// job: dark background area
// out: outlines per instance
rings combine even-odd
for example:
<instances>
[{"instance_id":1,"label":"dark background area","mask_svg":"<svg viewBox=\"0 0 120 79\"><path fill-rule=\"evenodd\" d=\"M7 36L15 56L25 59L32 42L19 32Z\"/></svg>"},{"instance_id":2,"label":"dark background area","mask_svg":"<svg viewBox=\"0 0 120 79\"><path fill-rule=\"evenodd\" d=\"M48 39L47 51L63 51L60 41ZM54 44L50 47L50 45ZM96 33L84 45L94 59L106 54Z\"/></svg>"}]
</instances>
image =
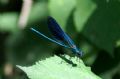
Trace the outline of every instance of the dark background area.
<instances>
[{"instance_id":1,"label":"dark background area","mask_svg":"<svg viewBox=\"0 0 120 79\"><path fill-rule=\"evenodd\" d=\"M41 59L44 59L52 56L54 52L58 52L62 51L67 52L72 52L64 48L61 48L60 46L46 40L30 31L29 27L33 27L35 28L46 35L50 37L51 36L49 30L48 32L47 23L47 16L51 16L54 17L61 26L62 29L73 39L77 46L83 50L84 54L82 58L82 59L87 66L91 66L92 71L96 74L104 79L120 79L120 0L0 0L0 79L26 79L27 77L23 72L15 67L15 65L17 65L28 66L33 64L37 61Z\"/></svg>"}]
</instances>

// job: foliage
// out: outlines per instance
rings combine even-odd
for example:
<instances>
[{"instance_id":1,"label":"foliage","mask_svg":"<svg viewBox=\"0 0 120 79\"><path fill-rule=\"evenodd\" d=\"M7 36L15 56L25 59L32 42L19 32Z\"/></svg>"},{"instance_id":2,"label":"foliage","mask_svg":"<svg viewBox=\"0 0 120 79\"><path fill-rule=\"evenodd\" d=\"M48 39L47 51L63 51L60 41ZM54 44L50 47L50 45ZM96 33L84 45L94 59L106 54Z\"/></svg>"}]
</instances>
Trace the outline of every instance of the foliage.
<instances>
[{"instance_id":1,"label":"foliage","mask_svg":"<svg viewBox=\"0 0 120 79\"><path fill-rule=\"evenodd\" d=\"M22 30L20 24L19 26L19 21L21 16L23 4L26 1L20 0L0 0L0 54L1 52L0 59L0 77L1 79L5 79L6 76L3 73L6 63L9 63L13 65L17 64L22 65L30 65L39 60L42 60L46 58L50 57L56 52L61 52L70 53L70 51L55 44L48 41L41 37L39 37L31 32L29 29L30 27L34 27L36 28L43 33L48 36L51 37L51 35L47 27L46 17L51 16L55 18L60 25L64 31L66 31L75 42L79 48L83 49L84 55L82 58L85 64L91 66L91 70L96 74L103 78L108 79L116 79L120 78L120 21L120 1L118 0L32 0L32 4L28 19L26 23L26 25ZM15 78L12 74L12 79L16 79ZM21 78L18 75L17 78Z\"/></svg>"},{"instance_id":2,"label":"foliage","mask_svg":"<svg viewBox=\"0 0 120 79\"><path fill-rule=\"evenodd\" d=\"M75 67L74 67L71 65L67 63L60 58L56 56L53 57L49 58L48 58L44 60L37 62L35 65L27 67L17 66L18 67L24 71L28 76L30 79L42 79L40 78L45 79L87 79L85 78L94 79L102 79L91 72L91 68L90 67L86 67L83 62L82 60L76 61L77 58L72 59L71 61L72 61L76 64L78 65ZM64 56L67 58L69 58L69 56ZM59 62L64 61L61 63Z\"/></svg>"}]
</instances>

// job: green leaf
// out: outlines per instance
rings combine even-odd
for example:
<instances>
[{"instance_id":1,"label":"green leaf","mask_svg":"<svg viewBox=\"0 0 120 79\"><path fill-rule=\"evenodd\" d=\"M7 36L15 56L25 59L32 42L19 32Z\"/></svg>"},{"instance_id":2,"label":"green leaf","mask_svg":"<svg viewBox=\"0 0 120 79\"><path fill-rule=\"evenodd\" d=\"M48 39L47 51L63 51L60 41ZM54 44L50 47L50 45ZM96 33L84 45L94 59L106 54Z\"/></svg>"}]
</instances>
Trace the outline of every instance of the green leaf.
<instances>
[{"instance_id":1,"label":"green leaf","mask_svg":"<svg viewBox=\"0 0 120 79\"><path fill-rule=\"evenodd\" d=\"M85 37L98 48L101 50L101 49L107 52L112 56L114 55L113 52L114 54L114 49L116 46L117 39L118 41L120 38L120 29L119 24L120 18L119 14L120 16L120 10L119 12L120 7L117 6L119 6L117 2L113 3L107 4L101 4L94 13L95 14L91 16L91 17L84 28L84 30L82 32Z\"/></svg>"},{"instance_id":2,"label":"green leaf","mask_svg":"<svg viewBox=\"0 0 120 79\"><path fill-rule=\"evenodd\" d=\"M28 24L34 23L35 22L41 20L42 17L46 16L48 12L47 11L47 4L44 2L39 2L35 3L32 7L31 10L28 21Z\"/></svg>"},{"instance_id":3,"label":"green leaf","mask_svg":"<svg viewBox=\"0 0 120 79\"><path fill-rule=\"evenodd\" d=\"M120 78L119 76L117 76L114 78L114 77L118 72L119 74L120 68L120 64L118 64L118 65L107 71L103 73L101 73L102 78L105 79L110 79Z\"/></svg>"},{"instance_id":4,"label":"green leaf","mask_svg":"<svg viewBox=\"0 0 120 79\"><path fill-rule=\"evenodd\" d=\"M23 31L20 30L10 35L7 39L5 44L6 50L5 50L7 53L7 60L10 62L12 62L16 64L20 64L25 65L29 63L30 64L34 63L37 60L41 58L41 59L47 56L49 56L53 54L53 48L55 48L55 46L51 45L51 43L41 39L31 32L30 29L26 29ZM48 46L48 48L45 47ZM45 53L42 53L43 52Z\"/></svg>"},{"instance_id":5,"label":"green leaf","mask_svg":"<svg viewBox=\"0 0 120 79\"><path fill-rule=\"evenodd\" d=\"M120 38L118 41L117 39L116 46L116 47L120 47Z\"/></svg>"},{"instance_id":6,"label":"green leaf","mask_svg":"<svg viewBox=\"0 0 120 79\"><path fill-rule=\"evenodd\" d=\"M3 13L5 14L0 14L0 30L3 31L10 31L11 32L16 31L17 27L18 14L16 13Z\"/></svg>"},{"instance_id":7,"label":"green leaf","mask_svg":"<svg viewBox=\"0 0 120 79\"><path fill-rule=\"evenodd\" d=\"M77 0L77 5L76 10L74 14L74 19L77 31L80 32L82 31L83 27L89 18L90 16L96 8L96 4L91 1L93 0Z\"/></svg>"},{"instance_id":8,"label":"green leaf","mask_svg":"<svg viewBox=\"0 0 120 79\"><path fill-rule=\"evenodd\" d=\"M54 0L50 0L48 7L49 6L50 15L55 18L64 30L65 30L66 23L69 16L71 12L74 8L76 4L76 0L56 0L58 1Z\"/></svg>"},{"instance_id":9,"label":"green leaf","mask_svg":"<svg viewBox=\"0 0 120 79\"><path fill-rule=\"evenodd\" d=\"M83 62L82 60L78 61L76 61L77 57L72 59L73 62L77 64L77 66L75 67L73 67L69 64L65 62L60 63L62 62L60 61L64 61L62 59L56 56L50 58L48 58L44 60L37 62L35 65L27 67L23 67L18 65L16 66L18 67L24 71L28 76L30 79L102 79L91 72L91 68L90 67L86 67ZM67 55L66 58L69 58Z\"/></svg>"},{"instance_id":10,"label":"green leaf","mask_svg":"<svg viewBox=\"0 0 120 79\"><path fill-rule=\"evenodd\" d=\"M81 44L83 45L79 47L83 50L84 50L84 58L83 58L85 63L88 65L92 65L97 57L97 52L96 54L97 50L96 52L92 45L87 43L88 42L84 42L84 44Z\"/></svg>"}]
</instances>

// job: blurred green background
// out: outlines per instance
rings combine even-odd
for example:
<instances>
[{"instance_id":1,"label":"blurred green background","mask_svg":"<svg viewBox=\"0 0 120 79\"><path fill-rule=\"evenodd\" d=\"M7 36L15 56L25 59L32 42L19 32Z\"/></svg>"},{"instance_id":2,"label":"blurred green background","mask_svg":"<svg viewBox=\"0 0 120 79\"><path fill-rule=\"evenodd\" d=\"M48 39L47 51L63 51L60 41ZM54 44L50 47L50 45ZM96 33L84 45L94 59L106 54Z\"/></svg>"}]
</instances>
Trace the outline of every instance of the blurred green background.
<instances>
[{"instance_id":1,"label":"blurred green background","mask_svg":"<svg viewBox=\"0 0 120 79\"><path fill-rule=\"evenodd\" d=\"M38 36L29 30L30 27L34 27L38 30L45 34L45 35L50 36L50 34L48 31L47 24L46 20L47 20L46 16L50 16L54 17L61 26L63 30L67 32L75 42L77 46L81 48L84 52L84 56L82 58L85 64L89 66L91 66L92 71L104 79L120 79L120 0L0 0L0 79L25 79L27 78L22 71L18 70L14 66L18 64L23 66L28 66L33 64L37 61L41 59L44 59L53 55L53 54L56 50L61 51L68 52L72 52L46 40L45 39Z\"/></svg>"}]
</instances>

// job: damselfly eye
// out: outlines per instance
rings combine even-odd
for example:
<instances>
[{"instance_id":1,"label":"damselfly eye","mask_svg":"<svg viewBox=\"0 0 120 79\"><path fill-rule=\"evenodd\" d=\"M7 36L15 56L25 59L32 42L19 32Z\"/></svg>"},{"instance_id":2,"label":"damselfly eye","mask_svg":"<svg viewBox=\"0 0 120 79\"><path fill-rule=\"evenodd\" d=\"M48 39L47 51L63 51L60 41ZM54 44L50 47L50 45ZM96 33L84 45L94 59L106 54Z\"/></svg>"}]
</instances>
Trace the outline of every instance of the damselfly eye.
<instances>
[{"instance_id":1,"label":"damselfly eye","mask_svg":"<svg viewBox=\"0 0 120 79\"><path fill-rule=\"evenodd\" d=\"M82 58L83 55L83 51L79 51L81 52L79 53Z\"/></svg>"},{"instance_id":2,"label":"damselfly eye","mask_svg":"<svg viewBox=\"0 0 120 79\"><path fill-rule=\"evenodd\" d=\"M82 57L83 56L83 52L81 51L77 51L77 55L78 57Z\"/></svg>"}]
</instances>

